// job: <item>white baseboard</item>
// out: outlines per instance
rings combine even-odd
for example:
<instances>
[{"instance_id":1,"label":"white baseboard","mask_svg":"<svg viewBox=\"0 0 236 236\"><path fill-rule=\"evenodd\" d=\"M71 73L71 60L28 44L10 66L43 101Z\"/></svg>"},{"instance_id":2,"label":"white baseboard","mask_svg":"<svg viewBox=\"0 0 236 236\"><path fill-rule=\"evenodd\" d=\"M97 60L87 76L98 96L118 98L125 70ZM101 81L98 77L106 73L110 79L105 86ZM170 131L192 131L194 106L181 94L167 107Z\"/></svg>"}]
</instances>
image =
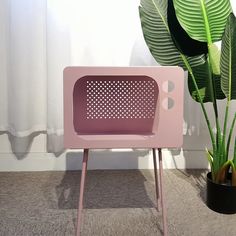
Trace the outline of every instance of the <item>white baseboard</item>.
<instances>
[{"instance_id":1,"label":"white baseboard","mask_svg":"<svg viewBox=\"0 0 236 236\"><path fill-rule=\"evenodd\" d=\"M82 151L78 149L78 152L67 152L57 157L54 154L41 152L31 152L26 155L28 156L17 157L12 153L0 153L0 171L53 171L76 170L81 169L82 159ZM94 150L90 151L88 167L90 169L153 169L153 165L152 154L150 150L142 150L122 149L120 150L115 149L111 150ZM205 169L209 167L206 159L204 150L190 150L186 151L172 150L163 150L163 163L165 169Z\"/></svg>"}]
</instances>

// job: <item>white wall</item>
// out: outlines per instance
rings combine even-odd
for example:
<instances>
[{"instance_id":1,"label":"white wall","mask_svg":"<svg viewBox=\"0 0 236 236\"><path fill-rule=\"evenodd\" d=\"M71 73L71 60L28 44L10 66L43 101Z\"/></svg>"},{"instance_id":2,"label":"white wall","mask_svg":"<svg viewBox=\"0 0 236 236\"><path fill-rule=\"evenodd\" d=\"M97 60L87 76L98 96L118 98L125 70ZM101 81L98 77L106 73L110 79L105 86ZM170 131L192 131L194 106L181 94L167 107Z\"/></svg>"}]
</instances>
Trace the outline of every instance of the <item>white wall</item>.
<instances>
[{"instance_id":1,"label":"white wall","mask_svg":"<svg viewBox=\"0 0 236 236\"><path fill-rule=\"evenodd\" d=\"M51 153L47 153L46 148L47 143L45 134L41 134L36 136L26 155L18 152L14 154L7 134L0 134L0 171L29 171L52 170L81 169L82 155L81 149L76 152L65 152L56 156ZM208 164L205 157L205 148L206 146L210 147L209 138L205 124L202 118L202 114L197 103L192 102L186 89L185 96L185 112L184 116L185 124L185 132L183 149L179 150L164 150L164 164L165 168L207 168ZM150 151L146 150L139 150L123 149L121 150L99 150L91 152L91 157L89 161L89 169L143 169L152 168L152 160ZM135 59L132 57L130 61L135 60L136 65L140 63L143 64L142 60L144 51L143 50L134 52ZM236 1L231 1L234 11L236 8ZM137 40L136 50L140 50L139 43ZM236 103L231 110L236 111ZM152 61L146 61L147 64L152 63ZM224 111L223 106L222 106L220 111ZM20 145L20 143L15 143L15 146ZM139 2L138 0L134 0L135 2Z\"/></svg>"},{"instance_id":2,"label":"white wall","mask_svg":"<svg viewBox=\"0 0 236 236\"><path fill-rule=\"evenodd\" d=\"M30 148L29 153L25 154L21 153L13 154L11 148L7 135L5 134L0 136L1 151L0 154L0 171L33 171L56 170L73 170L81 168L82 160L82 150L63 153L61 155L57 156L51 153L46 153L46 136L42 134L36 137ZM127 149L114 149L112 150L92 150L89 162L89 169L146 169L153 168L151 150L147 150L141 149L137 150ZM185 145L187 146L192 145L184 150L163 150L164 168L178 168L182 169L187 168L207 168L208 165L205 156L204 148L198 143L200 146L189 144L190 140L186 140ZM192 142L197 141L193 138Z\"/></svg>"},{"instance_id":3,"label":"white wall","mask_svg":"<svg viewBox=\"0 0 236 236\"><path fill-rule=\"evenodd\" d=\"M9 142L9 138L7 134L2 134L0 137L0 171L34 171L57 170L75 170L81 168L82 160L82 150L75 151L71 152L67 151L60 154L47 153L47 143L45 134L40 134L34 138L32 145L28 149L28 153L23 153L17 152L18 146L22 145L22 141L18 139L14 140L10 138L11 142ZM191 100L187 91L185 91L184 132L185 132L184 139L183 148L174 150L163 150L163 156L164 168L177 168L181 169L190 168L208 168L208 165L205 152L205 147L211 148L210 140L205 122L202 117L202 113L199 107L199 105ZM153 169L151 150L114 149L112 150L92 150L89 160L89 169ZM224 102L220 102L220 111L224 112ZM231 112L235 112L236 108L236 102L233 102ZM11 144L14 145L14 149L17 153L12 152ZM189 117L192 117L192 122L188 121ZM210 114L211 121L214 117ZM207 107L208 111L210 107L208 103ZM236 135L236 129L233 134Z\"/></svg>"},{"instance_id":4,"label":"white wall","mask_svg":"<svg viewBox=\"0 0 236 236\"><path fill-rule=\"evenodd\" d=\"M22 153L16 150L22 150L22 144L24 146L24 138L13 139L6 134L0 134L0 171L33 171L56 170L71 170L80 169L82 162L82 150L75 151L71 152L67 151L60 154L47 153L47 141L45 133L34 137L32 144L28 147L23 148L23 149L27 149L27 153ZM202 113L198 104L191 99L185 83L184 108L184 140L182 149L170 150L163 150L163 156L164 168L177 168L181 169L190 168L208 168L208 165L205 152L205 147L211 148L211 145L209 135ZM92 150L89 161L89 169L149 169L153 168L151 150L113 149L115 150ZM210 120L214 122L214 117L211 111L211 104L205 104L209 113ZM220 113L224 114L224 101L219 102ZM236 109L236 100L232 104L230 116L232 120L232 114ZM16 153L12 153L12 144L13 146ZM220 118L221 125L223 120L223 115ZM236 130L235 128L234 135L236 134ZM28 141L26 137L26 144Z\"/></svg>"}]
</instances>

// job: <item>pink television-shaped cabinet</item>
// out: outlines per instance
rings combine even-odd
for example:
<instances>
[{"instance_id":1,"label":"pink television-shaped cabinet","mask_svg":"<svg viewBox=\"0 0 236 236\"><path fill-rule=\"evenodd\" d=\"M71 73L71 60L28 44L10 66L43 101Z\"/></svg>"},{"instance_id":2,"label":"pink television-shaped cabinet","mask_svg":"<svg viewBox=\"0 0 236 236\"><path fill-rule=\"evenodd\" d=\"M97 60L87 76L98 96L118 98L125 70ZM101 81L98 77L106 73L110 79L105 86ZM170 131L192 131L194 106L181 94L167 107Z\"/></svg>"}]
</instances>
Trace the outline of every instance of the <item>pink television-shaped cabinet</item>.
<instances>
[{"instance_id":1,"label":"pink television-shaped cabinet","mask_svg":"<svg viewBox=\"0 0 236 236\"><path fill-rule=\"evenodd\" d=\"M64 71L64 143L66 148L137 148L165 148L181 147L183 139L182 137L183 117L183 101L184 73L182 69L178 67L163 67L67 67Z\"/></svg>"}]
</instances>

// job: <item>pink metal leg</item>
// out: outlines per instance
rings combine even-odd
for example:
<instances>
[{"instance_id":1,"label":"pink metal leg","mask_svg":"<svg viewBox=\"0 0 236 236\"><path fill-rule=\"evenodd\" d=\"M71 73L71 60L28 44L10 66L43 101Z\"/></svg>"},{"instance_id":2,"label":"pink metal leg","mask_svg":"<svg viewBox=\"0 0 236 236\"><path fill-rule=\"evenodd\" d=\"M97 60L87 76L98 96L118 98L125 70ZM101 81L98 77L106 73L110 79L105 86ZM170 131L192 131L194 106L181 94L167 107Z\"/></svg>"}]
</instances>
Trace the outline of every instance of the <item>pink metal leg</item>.
<instances>
[{"instance_id":1,"label":"pink metal leg","mask_svg":"<svg viewBox=\"0 0 236 236\"><path fill-rule=\"evenodd\" d=\"M160 190L161 200L162 210L163 224L163 228L164 236L167 236L167 224L166 211L164 198L163 181L163 171L162 156L162 152L161 148L158 148L159 165L160 184Z\"/></svg>"},{"instance_id":2,"label":"pink metal leg","mask_svg":"<svg viewBox=\"0 0 236 236\"><path fill-rule=\"evenodd\" d=\"M83 158L82 170L81 177L80 192L79 201L78 214L77 227L77 231L76 235L79 236L80 236L80 232L82 216L83 204L83 198L84 192L85 180L87 168L88 156L88 149L84 149Z\"/></svg>"},{"instance_id":3,"label":"pink metal leg","mask_svg":"<svg viewBox=\"0 0 236 236\"><path fill-rule=\"evenodd\" d=\"M153 155L154 171L155 183L156 193L157 207L157 211L160 211L160 186L157 170L156 154L156 152L155 148L152 149Z\"/></svg>"}]
</instances>

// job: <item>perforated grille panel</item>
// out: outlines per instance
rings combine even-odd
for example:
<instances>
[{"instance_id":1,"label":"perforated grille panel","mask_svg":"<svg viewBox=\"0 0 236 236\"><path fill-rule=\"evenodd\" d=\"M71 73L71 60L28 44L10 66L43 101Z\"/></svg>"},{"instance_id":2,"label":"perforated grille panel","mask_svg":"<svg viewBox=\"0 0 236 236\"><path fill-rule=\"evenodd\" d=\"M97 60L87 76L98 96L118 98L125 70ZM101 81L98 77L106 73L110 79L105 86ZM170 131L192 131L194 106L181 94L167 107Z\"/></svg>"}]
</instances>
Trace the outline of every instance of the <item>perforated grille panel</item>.
<instances>
[{"instance_id":1,"label":"perforated grille panel","mask_svg":"<svg viewBox=\"0 0 236 236\"><path fill-rule=\"evenodd\" d=\"M88 80L86 86L87 93L86 96L87 103L86 112L87 119L143 119L154 118L156 101L155 96L155 81L151 80L108 80L110 81L102 80Z\"/></svg>"}]
</instances>

